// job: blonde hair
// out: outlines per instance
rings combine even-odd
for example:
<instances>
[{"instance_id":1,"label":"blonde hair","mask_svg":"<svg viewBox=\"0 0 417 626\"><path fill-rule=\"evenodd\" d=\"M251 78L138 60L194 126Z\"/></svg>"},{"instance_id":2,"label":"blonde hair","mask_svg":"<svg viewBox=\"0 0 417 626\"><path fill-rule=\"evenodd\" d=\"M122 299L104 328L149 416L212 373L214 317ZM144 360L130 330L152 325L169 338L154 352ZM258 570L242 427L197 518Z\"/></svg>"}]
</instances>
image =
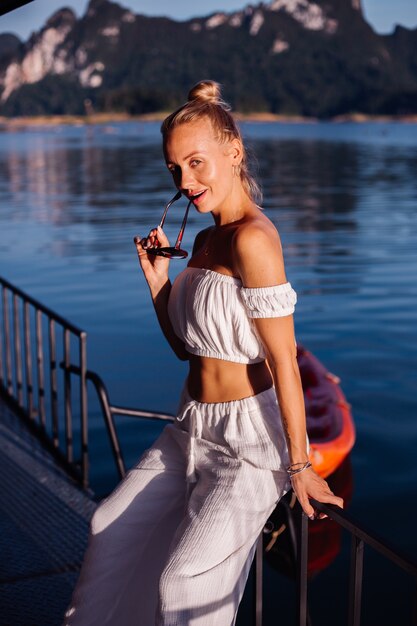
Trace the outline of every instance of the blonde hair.
<instances>
[{"instance_id":1,"label":"blonde hair","mask_svg":"<svg viewBox=\"0 0 417 626\"><path fill-rule=\"evenodd\" d=\"M257 204L262 203L262 193L259 185L250 172L248 157L239 128L230 112L232 107L221 98L221 85L215 81L203 80L196 84L189 92L187 102L172 113L162 122L161 129L164 145L170 132L177 126L205 118L209 119L220 143L226 143L234 139L238 139L242 145L243 157L237 171L247 195Z\"/></svg>"}]
</instances>

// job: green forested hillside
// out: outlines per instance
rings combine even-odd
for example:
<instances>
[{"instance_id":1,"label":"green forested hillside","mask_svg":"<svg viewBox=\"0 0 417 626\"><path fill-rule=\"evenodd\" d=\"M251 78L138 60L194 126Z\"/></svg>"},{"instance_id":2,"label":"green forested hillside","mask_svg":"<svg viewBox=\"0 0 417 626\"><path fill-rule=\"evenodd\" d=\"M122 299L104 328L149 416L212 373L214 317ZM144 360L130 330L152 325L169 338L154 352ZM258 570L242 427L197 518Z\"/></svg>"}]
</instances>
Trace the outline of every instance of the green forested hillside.
<instances>
[{"instance_id":1,"label":"green forested hillside","mask_svg":"<svg viewBox=\"0 0 417 626\"><path fill-rule=\"evenodd\" d=\"M183 22L137 15L108 0L91 0L85 15L80 20L68 9L59 10L28 42L19 42L0 34L0 114L9 116L44 114L79 114L85 112L85 99L90 100L95 111L116 111L134 114L169 109L183 100L190 86L201 78L212 78L223 83L226 97L239 111L293 114L325 118L345 113L392 114L417 113L417 32L398 27L391 36L378 36L366 22L357 0L296 0L276 0L268 4L252 5L234 13L222 13Z\"/></svg>"}]
</instances>

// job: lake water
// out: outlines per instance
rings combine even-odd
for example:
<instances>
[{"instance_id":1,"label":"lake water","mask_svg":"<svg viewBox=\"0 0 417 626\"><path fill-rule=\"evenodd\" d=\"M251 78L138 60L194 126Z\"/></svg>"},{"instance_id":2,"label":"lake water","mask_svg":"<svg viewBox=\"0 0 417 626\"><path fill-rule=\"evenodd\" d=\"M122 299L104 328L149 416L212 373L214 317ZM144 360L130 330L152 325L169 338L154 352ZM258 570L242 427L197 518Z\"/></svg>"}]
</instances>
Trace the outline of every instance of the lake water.
<instances>
[{"instance_id":1,"label":"lake water","mask_svg":"<svg viewBox=\"0 0 417 626\"><path fill-rule=\"evenodd\" d=\"M279 229L284 249L287 276L299 295L295 316L296 338L340 378L355 419L357 440L342 482L347 494L351 488L349 510L359 520L417 559L415 520L417 516L417 192L417 125L395 123L353 124L242 124L242 129L255 157L264 192L264 210ZM131 238L137 233L144 234L158 222L163 205L173 194L173 183L162 162L158 124L133 122L103 126L51 127L0 133L0 273L88 332L88 367L103 376L114 404L174 412L186 368L172 356L159 331ZM410 623L412 585L407 577L365 551L364 625L399 626ZM344 538L339 556L312 581L310 598L312 624L320 626L346 624L348 543ZM290 624L292 583L279 573L273 557L267 565L265 624ZM95 410L91 418L93 466L92 483L100 493L108 490L117 482L100 416ZM121 434L128 463L132 463L155 436L158 426L121 421ZM210 218L191 212L183 244L190 250L195 233L210 223ZM170 211L166 227L170 239L175 239L182 217L184 202ZM184 260L171 263L172 277L184 267ZM240 613L239 625L245 623L246 604ZM331 548L330 533L322 545Z\"/></svg>"}]
</instances>

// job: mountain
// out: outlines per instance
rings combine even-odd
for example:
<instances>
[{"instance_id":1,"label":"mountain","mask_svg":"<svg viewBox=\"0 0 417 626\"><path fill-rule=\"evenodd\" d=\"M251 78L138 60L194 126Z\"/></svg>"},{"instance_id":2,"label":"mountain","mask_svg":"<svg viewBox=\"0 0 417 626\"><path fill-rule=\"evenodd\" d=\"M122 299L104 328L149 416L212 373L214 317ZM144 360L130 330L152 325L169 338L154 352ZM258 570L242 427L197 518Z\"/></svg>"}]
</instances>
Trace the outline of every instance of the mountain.
<instances>
[{"instance_id":1,"label":"mountain","mask_svg":"<svg viewBox=\"0 0 417 626\"><path fill-rule=\"evenodd\" d=\"M0 34L0 63L4 60L11 60L12 58L18 51L19 46L21 42L19 38L12 34L4 33L6 34Z\"/></svg>"},{"instance_id":2,"label":"mountain","mask_svg":"<svg viewBox=\"0 0 417 626\"><path fill-rule=\"evenodd\" d=\"M224 84L225 96L236 110L296 114L325 118L351 112L378 114L417 113L417 31L398 27L392 35L378 35L365 20L358 0L279 0L247 6L233 13L222 12L181 22L165 18L139 15L109 0L91 0L84 15L79 20L69 8L62 8L50 18L39 32L34 32L26 43L8 35L0 35L0 115L18 115L84 113L86 100L95 111L125 111L133 114L172 108L183 101L190 86L202 78L212 78Z\"/></svg>"}]
</instances>

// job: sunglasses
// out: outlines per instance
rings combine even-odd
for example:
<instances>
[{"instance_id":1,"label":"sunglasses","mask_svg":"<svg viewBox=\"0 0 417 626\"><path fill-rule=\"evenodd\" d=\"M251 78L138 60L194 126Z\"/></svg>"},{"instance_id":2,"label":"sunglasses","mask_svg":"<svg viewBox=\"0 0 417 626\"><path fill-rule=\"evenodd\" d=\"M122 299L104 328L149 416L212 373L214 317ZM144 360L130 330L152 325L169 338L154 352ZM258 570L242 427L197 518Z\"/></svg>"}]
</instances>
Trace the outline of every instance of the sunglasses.
<instances>
[{"instance_id":1,"label":"sunglasses","mask_svg":"<svg viewBox=\"0 0 417 626\"><path fill-rule=\"evenodd\" d=\"M176 258L183 259L188 256L188 252L180 248L188 216L189 208L192 203L193 202L189 201L184 216L178 235L175 246L147 248L146 251L148 254L170 258ZM161 219L159 225L162 229L163 227L168 210L173 203L180 199L182 194L179 190L172 199L166 205Z\"/></svg>"}]
</instances>

